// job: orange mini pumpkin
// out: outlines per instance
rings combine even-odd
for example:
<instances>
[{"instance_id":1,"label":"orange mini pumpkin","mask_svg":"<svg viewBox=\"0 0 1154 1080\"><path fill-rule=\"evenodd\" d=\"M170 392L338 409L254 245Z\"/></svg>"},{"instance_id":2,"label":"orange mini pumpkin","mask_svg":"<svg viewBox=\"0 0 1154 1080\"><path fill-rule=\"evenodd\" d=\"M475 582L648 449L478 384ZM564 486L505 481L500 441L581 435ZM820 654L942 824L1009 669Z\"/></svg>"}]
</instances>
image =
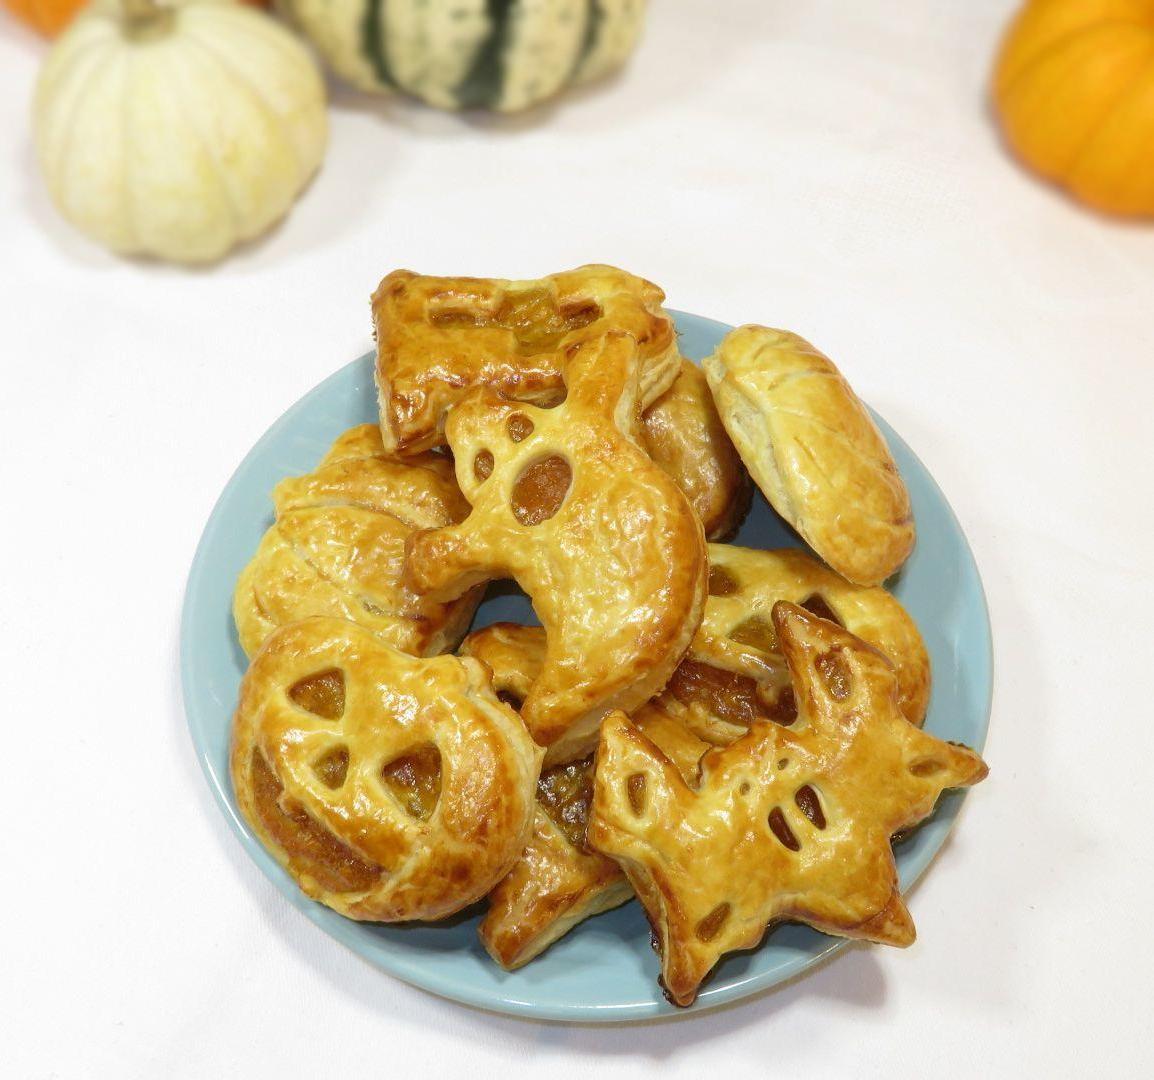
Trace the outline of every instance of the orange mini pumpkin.
<instances>
[{"instance_id":1,"label":"orange mini pumpkin","mask_svg":"<svg viewBox=\"0 0 1154 1080\"><path fill-rule=\"evenodd\" d=\"M1007 142L1025 163L1094 207L1117 214L1154 215L1154 0L1028 0L1008 31L996 64L993 93Z\"/></svg>"},{"instance_id":2,"label":"orange mini pumpkin","mask_svg":"<svg viewBox=\"0 0 1154 1080\"><path fill-rule=\"evenodd\" d=\"M3 0L4 5L23 21L46 36L52 37L59 33L72 19L78 10L84 6L89 0Z\"/></svg>"},{"instance_id":3,"label":"orange mini pumpkin","mask_svg":"<svg viewBox=\"0 0 1154 1080\"><path fill-rule=\"evenodd\" d=\"M3 4L19 18L47 37L55 37L70 23L79 10L86 6L91 0L2 0ZM239 0L252 6L266 7L268 0Z\"/></svg>"}]
</instances>

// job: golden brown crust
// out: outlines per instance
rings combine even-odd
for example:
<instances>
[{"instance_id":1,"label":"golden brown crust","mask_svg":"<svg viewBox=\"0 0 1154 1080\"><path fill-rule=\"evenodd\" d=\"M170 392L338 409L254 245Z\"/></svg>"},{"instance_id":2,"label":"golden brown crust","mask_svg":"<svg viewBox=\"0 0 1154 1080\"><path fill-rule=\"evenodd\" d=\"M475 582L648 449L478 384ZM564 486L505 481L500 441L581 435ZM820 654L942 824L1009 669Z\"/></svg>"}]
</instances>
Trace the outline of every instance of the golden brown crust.
<instances>
[{"instance_id":1,"label":"golden brown crust","mask_svg":"<svg viewBox=\"0 0 1154 1080\"><path fill-rule=\"evenodd\" d=\"M719 418L704 374L696 364L683 359L678 377L671 387L644 412L642 418L642 440L652 459L679 484L702 521L707 540L724 540L734 535L748 509L752 490L750 478Z\"/></svg>"},{"instance_id":2,"label":"golden brown crust","mask_svg":"<svg viewBox=\"0 0 1154 1080\"><path fill-rule=\"evenodd\" d=\"M494 960L508 970L527 963L584 919L626 902L634 893L615 862L587 848L584 835L592 791L593 763L591 759L545 771L538 783L538 804L533 835L512 870L490 894L488 913L478 929L482 943ZM461 652L481 660L493 670L493 685L498 695L521 701L540 673L545 654L545 634L542 628L500 623L474 632L462 643ZM698 762L710 746L691 734L677 721L650 703L639 710L633 721L673 762L688 780L696 777Z\"/></svg>"},{"instance_id":3,"label":"golden brown crust","mask_svg":"<svg viewBox=\"0 0 1154 1080\"><path fill-rule=\"evenodd\" d=\"M637 342L640 355L639 395L643 407L662 395L678 375L679 356L673 322L661 306L665 295L656 285L610 266L590 265L532 281L421 276L403 269L384 277L371 300L378 350L376 371L382 433L388 450L405 455L442 444L445 415L473 387L488 387L509 398L545 407L555 405L564 397L563 359L568 348L614 330L629 333Z\"/></svg>"},{"instance_id":4,"label":"golden brown crust","mask_svg":"<svg viewBox=\"0 0 1154 1080\"><path fill-rule=\"evenodd\" d=\"M545 664L546 652L546 636L543 627L500 622L491 624L468 634L460 645L459 654L476 658L486 664L492 672L494 689L507 704L519 711Z\"/></svg>"},{"instance_id":5,"label":"golden brown crust","mask_svg":"<svg viewBox=\"0 0 1154 1080\"><path fill-rule=\"evenodd\" d=\"M365 424L341 434L313 473L280 481L272 494L277 518L263 538L255 556L240 575L234 595L233 614L242 647L250 657L276 627L317 615L354 620L397 648L415 655L432 655L454 648L467 628L482 594L479 589L445 604L417 596L401 583L405 542L416 529L437 527L463 520L469 508L455 481L450 460L429 452L398 463L384 454L377 425Z\"/></svg>"},{"instance_id":6,"label":"golden brown crust","mask_svg":"<svg viewBox=\"0 0 1154 1080\"><path fill-rule=\"evenodd\" d=\"M923 723L931 689L930 657L915 623L896 598L880 587L854 586L798 548L764 551L711 543L709 590L703 621L668 689L658 698L664 708L701 737L718 745L727 745L746 732L751 720L758 718L787 722L792 719L790 681L773 633L771 613L775 603L782 600L801 605L824 618L830 618L881 651L895 664L899 707L911 724ZM736 704L718 709L710 699L717 693L728 694Z\"/></svg>"},{"instance_id":7,"label":"golden brown crust","mask_svg":"<svg viewBox=\"0 0 1154 1080\"><path fill-rule=\"evenodd\" d=\"M833 363L805 340L789 332L750 325L731 331L703 366L722 421L759 488L774 507L833 569L855 584L878 585L905 562L915 543L915 530L908 494L884 439L865 408Z\"/></svg>"},{"instance_id":8,"label":"golden brown crust","mask_svg":"<svg viewBox=\"0 0 1154 1080\"><path fill-rule=\"evenodd\" d=\"M480 940L492 959L510 971L530 961L584 919L621 905L634 894L615 861L574 844L554 819L539 803L535 815L533 833L514 866L490 894L488 912L479 927Z\"/></svg>"},{"instance_id":9,"label":"golden brown crust","mask_svg":"<svg viewBox=\"0 0 1154 1080\"><path fill-rule=\"evenodd\" d=\"M444 918L486 894L515 863L532 829L535 786L542 756L515 713L497 700L486 669L475 660L446 656L420 660L398 652L361 627L342 619L312 618L277 630L257 652L243 681L233 728L231 774L238 805L254 832L309 896L354 919L386 921Z\"/></svg>"},{"instance_id":10,"label":"golden brown crust","mask_svg":"<svg viewBox=\"0 0 1154 1080\"><path fill-rule=\"evenodd\" d=\"M725 953L758 944L768 925L785 918L806 922L827 933L905 946L912 942L915 928L901 898L890 839L928 817L943 789L974 784L986 775L986 766L974 751L936 739L909 723L898 709L892 665L876 650L837 625L781 601L773 609L773 625L789 668L800 715L793 728L759 721L739 740L702 758L700 783L692 788L654 745L623 714L613 713L602 726L588 839L595 848L619 861L643 904L660 943L663 983L670 1000L684 1006L694 1001L701 981Z\"/></svg>"},{"instance_id":11,"label":"golden brown crust","mask_svg":"<svg viewBox=\"0 0 1154 1080\"><path fill-rule=\"evenodd\" d=\"M632 437L636 415L636 350L628 336L614 334L575 348L566 363L568 397L550 411L508 401L488 389L475 390L451 412L446 431L455 456L458 481L474 509L462 524L412 536L406 566L407 580L417 592L445 601L486 579L512 577L527 591L548 636L543 671L525 698L521 714L535 739L548 748L548 764L578 759L592 751L600 718L611 708L635 709L664 686L699 624L705 595L705 544L700 523L678 486L639 449Z\"/></svg>"}]
</instances>

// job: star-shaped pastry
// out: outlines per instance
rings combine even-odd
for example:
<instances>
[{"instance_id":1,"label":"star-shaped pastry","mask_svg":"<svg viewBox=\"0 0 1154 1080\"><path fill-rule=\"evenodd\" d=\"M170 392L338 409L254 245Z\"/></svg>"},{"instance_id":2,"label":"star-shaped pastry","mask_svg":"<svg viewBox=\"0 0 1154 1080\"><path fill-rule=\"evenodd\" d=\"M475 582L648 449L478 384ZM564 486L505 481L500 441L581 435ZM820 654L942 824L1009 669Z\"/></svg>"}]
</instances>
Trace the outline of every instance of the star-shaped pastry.
<instances>
[{"instance_id":1,"label":"star-shaped pastry","mask_svg":"<svg viewBox=\"0 0 1154 1080\"><path fill-rule=\"evenodd\" d=\"M619 861L647 912L659 943L665 992L676 1005L691 1004L703 979L725 953L757 945L770 923L797 920L833 934L906 947L915 939L914 924L901 896L890 838L927 818L943 790L973 784L986 776L986 765L975 751L942 741L910 724L898 707L894 667L881 653L843 628L788 602L777 602L772 611L774 630L792 679L799 717L790 727L758 720L738 742L704 755L697 785L693 787L622 712L605 720L597 753L595 793L587 833L590 845Z\"/></svg>"}]
</instances>

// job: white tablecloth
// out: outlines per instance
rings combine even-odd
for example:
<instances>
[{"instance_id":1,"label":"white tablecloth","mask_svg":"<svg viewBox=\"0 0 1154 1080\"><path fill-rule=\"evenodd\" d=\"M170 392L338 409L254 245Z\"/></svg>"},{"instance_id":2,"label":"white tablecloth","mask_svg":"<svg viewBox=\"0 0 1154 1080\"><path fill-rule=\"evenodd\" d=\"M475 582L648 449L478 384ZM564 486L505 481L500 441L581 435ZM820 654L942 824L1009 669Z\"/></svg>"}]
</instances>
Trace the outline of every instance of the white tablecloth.
<instances>
[{"instance_id":1,"label":"white tablecloth","mask_svg":"<svg viewBox=\"0 0 1154 1080\"><path fill-rule=\"evenodd\" d=\"M79 238L52 210L32 160L27 115L42 44L5 15L0 23L0 325L4 572L0 576L4 942L0 963L0 1072L13 1077L399 1076L606 1077L651 1072L667 1076L1136 1075L1154 1070L1150 1012L1152 652L1154 230L1090 215L1016 169L999 145L984 98L990 58L1011 0L656 0L643 47L624 76L525 118L484 121L337 93L326 167L281 229L213 271L195 273L116 260ZM614 262L661 282L672 305L732 322L757 320L798 330L838 360L859 391L904 435L941 483L970 537L989 593L997 650L989 781L970 796L954 836L911 899L920 939L908 952L858 946L797 984L722 1011L644 1026L584 1029L498 1018L435 999L371 969L293 911L244 855L211 800L186 735L177 675L178 617L186 572L204 520L231 470L269 423L311 386L370 345L367 294L389 268L527 277L591 260Z\"/></svg>"}]
</instances>

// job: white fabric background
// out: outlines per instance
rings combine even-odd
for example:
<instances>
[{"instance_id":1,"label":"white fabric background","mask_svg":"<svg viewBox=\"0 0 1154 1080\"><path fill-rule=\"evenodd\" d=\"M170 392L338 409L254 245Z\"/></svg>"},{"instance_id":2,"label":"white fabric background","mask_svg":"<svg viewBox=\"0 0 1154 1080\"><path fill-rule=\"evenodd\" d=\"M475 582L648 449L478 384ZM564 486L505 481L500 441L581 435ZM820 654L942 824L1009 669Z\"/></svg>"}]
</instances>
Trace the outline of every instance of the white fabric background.
<instances>
[{"instance_id":1,"label":"white fabric background","mask_svg":"<svg viewBox=\"0 0 1154 1080\"><path fill-rule=\"evenodd\" d=\"M999 147L984 98L989 61L1011 0L655 0L645 44L623 77L524 119L481 121L339 95L325 170L277 233L209 273L120 262L91 246L55 217L33 165L26 117L42 44L5 17L0 22L0 430L3 434L0 620L4 713L0 1071L8 1076L131 1077L427 1075L597 1077L629 1076L1151 1075L1151 1024L1151 695L1154 227L1118 225L1082 211L1018 171ZM673 305L732 322L756 320L801 331L839 361L860 392L902 432L941 483L969 534L989 592L998 656L989 781L971 795L954 836L912 899L920 941L906 953L859 946L797 984L726 1010L643 1027L584 1029L512 1021L440 1001L372 970L295 913L245 858L210 799L187 738L177 677L177 625L185 575L205 517L237 461L285 406L369 345L368 293L389 268L526 277L591 260L615 262L663 283Z\"/></svg>"}]
</instances>

